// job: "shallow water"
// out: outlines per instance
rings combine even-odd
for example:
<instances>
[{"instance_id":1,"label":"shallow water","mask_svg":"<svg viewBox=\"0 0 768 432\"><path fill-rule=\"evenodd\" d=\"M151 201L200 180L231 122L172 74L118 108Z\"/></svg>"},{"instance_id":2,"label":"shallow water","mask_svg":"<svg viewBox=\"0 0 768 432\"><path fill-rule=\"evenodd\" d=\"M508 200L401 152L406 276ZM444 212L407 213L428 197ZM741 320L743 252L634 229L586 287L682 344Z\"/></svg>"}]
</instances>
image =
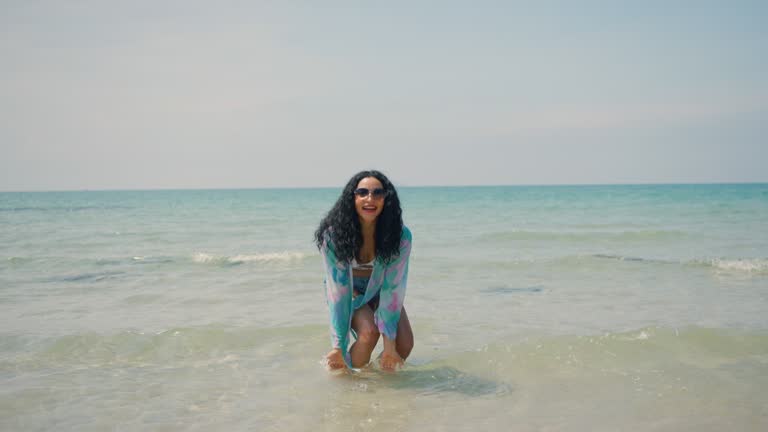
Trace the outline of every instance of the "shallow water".
<instances>
[{"instance_id":1,"label":"shallow water","mask_svg":"<svg viewBox=\"0 0 768 432\"><path fill-rule=\"evenodd\" d=\"M320 361L329 347L320 260L311 240L314 227L336 198L337 190L270 190L34 193L0 193L0 430L468 430L765 430L768 421L768 185L705 185L697 186L644 186L401 188L405 219L415 236L407 303L417 343L405 369L391 375L372 368L345 374L326 373Z\"/></svg>"}]
</instances>

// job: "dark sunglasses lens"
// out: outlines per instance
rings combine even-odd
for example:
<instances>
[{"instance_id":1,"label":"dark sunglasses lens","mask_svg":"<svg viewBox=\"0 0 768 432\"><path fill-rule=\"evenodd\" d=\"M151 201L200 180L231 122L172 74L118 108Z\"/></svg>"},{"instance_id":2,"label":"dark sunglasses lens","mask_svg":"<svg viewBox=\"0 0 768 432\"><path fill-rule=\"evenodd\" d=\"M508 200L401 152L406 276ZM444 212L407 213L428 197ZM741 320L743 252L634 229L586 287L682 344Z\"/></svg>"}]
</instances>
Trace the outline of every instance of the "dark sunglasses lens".
<instances>
[{"instance_id":1,"label":"dark sunglasses lens","mask_svg":"<svg viewBox=\"0 0 768 432\"><path fill-rule=\"evenodd\" d=\"M386 190L379 188L372 190L372 191L367 188L359 188L354 191L354 194L362 198L367 197L370 193L375 198L383 198L386 194Z\"/></svg>"}]
</instances>

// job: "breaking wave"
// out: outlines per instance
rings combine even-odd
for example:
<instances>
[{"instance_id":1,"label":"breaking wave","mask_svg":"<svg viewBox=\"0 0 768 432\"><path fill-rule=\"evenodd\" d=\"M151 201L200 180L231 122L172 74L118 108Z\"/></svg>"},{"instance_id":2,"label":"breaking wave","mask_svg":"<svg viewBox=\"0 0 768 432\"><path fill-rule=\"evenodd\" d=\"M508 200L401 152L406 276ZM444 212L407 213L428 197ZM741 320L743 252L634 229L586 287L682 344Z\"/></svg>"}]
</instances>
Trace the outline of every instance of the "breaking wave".
<instances>
[{"instance_id":1,"label":"breaking wave","mask_svg":"<svg viewBox=\"0 0 768 432\"><path fill-rule=\"evenodd\" d=\"M627 256L604 254L591 255L593 258L602 259L608 259L626 262L632 262L644 264L657 264L672 265L679 264L693 266L699 266L709 267L721 272L759 274L768 274L768 259L756 258L723 258L699 259L684 261L679 261L655 259Z\"/></svg>"},{"instance_id":2,"label":"breaking wave","mask_svg":"<svg viewBox=\"0 0 768 432\"><path fill-rule=\"evenodd\" d=\"M192 259L195 263L208 264L227 264L232 265L248 263L258 263L277 264L282 263L287 264L300 262L310 255L300 252L283 251L279 252L256 254L241 254L230 256L220 255L216 255L200 252L194 254Z\"/></svg>"},{"instance_id":3,"label":"breaking wave","mask_svg":"<svg viewBox=\"0 0 768 432\"><path fill-rule=\"evenodd\" d=\"M760 274L768 274L768 259L718 259L712 259L699 261L700 264L714 268L719 271L726 272Z\"/></svg>"},{"instance_id":4,"label":"breaking wave","mask_svg":"<svg viewBox=\"0 0 768 432\"><path fill-rule=\"evenodd\" d=\"M582 255L569 255L551 258L514 258L502 260L486 260L476 264L484 268L495 270L536 268L538 266L547 266L549 270L556 269L563 271L584 269L584 267L606 269L617 266L678 267L692 269L705 269L722 274L758 276L768 275L768 258L722 258L666 259L638 256L614 254L584 254Z\"/></svg>"}]
</instances>

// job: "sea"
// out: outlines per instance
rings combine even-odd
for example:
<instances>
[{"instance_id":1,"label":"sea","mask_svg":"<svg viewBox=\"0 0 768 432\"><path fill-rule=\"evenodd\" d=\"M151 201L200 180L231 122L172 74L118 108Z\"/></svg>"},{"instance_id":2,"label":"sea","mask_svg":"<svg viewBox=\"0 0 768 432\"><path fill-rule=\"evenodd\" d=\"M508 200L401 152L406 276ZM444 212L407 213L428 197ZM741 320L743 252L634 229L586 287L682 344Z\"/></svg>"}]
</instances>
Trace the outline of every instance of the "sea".
<instances>
[{"instance_id":1,"label":"sea","mask_svg":"<svg viewBox=\"0 0 768 432\"><path fill-rule=\"evenodd\" d=\"M328 372L322 360L331 347L321 260L312 239L315 228L337 198L342 188L38 192L0 193L0 431L680 431L768 431L768 184L399 187L405 223L414 233L406 305L415 336L415 347L404 368L391 374L375 365L349 372Z\"/></svg>"}]
</instances>

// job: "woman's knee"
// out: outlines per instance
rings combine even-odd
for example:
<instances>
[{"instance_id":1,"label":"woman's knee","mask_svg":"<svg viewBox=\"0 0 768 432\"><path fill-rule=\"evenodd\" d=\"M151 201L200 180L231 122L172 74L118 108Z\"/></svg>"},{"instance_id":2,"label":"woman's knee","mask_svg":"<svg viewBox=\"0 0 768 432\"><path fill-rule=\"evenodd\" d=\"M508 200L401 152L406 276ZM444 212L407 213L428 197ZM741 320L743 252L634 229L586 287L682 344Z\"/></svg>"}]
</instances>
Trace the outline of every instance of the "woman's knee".
<instances>
[{"instance_id":1,"label":"woman's knee","mask_svg":"<svg viewBox=\"0 0 768 432\"><path fill-rule=\"evenodd\" d=\"M370 344L374 345L378 342L380 335L379 331L375 325L368 325L361 327L357 333L357 341L366 344Z\"/></svg>"}]
</instances>

